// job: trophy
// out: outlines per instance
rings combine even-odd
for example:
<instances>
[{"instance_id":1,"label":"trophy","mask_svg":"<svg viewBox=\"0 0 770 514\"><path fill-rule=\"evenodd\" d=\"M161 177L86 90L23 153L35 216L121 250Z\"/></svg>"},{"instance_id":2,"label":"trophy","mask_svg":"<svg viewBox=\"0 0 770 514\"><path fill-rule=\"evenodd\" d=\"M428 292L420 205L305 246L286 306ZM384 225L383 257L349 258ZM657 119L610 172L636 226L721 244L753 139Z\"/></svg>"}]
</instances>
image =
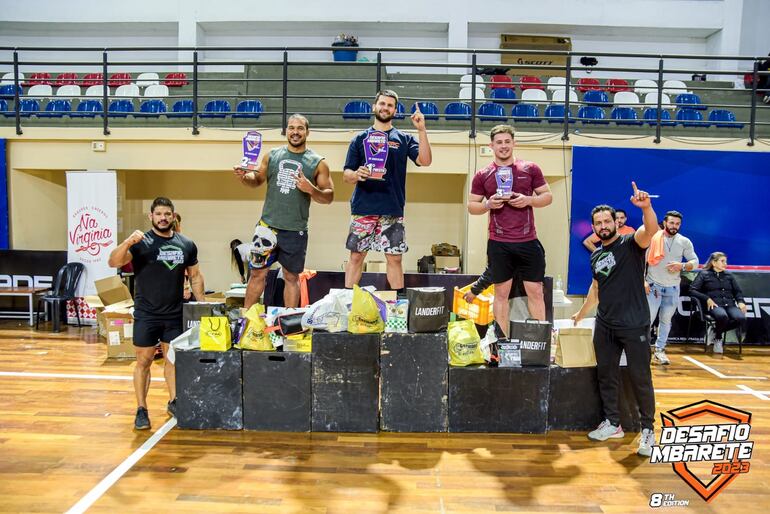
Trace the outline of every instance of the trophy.
<instances>
[{"instance_id":1,"label":"trophy","mask_svg":"<svg viewBox=\"0 0 770 514\"><path fill-rule=\"evenodd\" d=\"M373 131L368 134L363 143L365 152L366 166L370 171L369 179L378 180L383 180L387 170L385 166L388 154L388 136L385 132L379 131Z\"/></svg>"},{"instance_id":2,"label":"trophy","mask_svg":"<svg viewBox=\"0 0 770 514\"><path fill-rule=\"evenodd\" d=\"M503 198L510 198L513 194L513 169L509 166L499 166L495 174L497 186L496 196Z\"/></svg>"},{"instance_id":3,"label":"trophy","mask_svg":"<svg viewBox=\"0 0 770 514\"><path fill-rule=\"evenodd\" d=\"M260 133L256 131L249 131L243 139L243 156L240 167L245 169L252 170L256 168L262 144L262 137Z\"/></svg>"}]
</instances>

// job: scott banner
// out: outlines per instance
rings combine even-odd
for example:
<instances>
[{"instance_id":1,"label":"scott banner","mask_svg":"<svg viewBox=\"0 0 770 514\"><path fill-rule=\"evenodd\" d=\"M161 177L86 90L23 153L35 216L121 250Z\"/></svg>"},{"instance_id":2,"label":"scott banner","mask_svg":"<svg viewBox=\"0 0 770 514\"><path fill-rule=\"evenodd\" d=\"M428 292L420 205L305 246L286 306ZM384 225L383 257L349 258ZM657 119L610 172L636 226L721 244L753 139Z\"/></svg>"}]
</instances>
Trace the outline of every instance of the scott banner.
<instances>
[{"instance_id":1,"label":"scott banner","mask_svg":"<svg viewBox=\"0 0 770 514\"><path fill-rule=\"evenodd\" d=\"M115 270L109 267L107 263L110 252L116 246L117 228L117 190L116 175L114 171L67 171L68 252L68 262L82 262L85 266L85 273L80 282L77 296L95 295L94 281L115 274Z\"/></svg>"}]
</instances>

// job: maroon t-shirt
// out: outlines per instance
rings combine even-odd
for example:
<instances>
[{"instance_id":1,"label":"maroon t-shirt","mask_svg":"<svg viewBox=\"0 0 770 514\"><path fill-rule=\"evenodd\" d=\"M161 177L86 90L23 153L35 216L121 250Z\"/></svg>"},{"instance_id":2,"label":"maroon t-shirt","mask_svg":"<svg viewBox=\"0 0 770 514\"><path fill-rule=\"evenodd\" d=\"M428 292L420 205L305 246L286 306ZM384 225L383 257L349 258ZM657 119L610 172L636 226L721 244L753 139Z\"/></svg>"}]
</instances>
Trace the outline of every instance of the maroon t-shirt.
<instances>
[{"instance_id":1,"label":"maroon t-shirt","mask_svg":"<svg viewBox=\"0 0 770 514\"><path fill-rule=\"evenodd\" d=\"M489 216L489 239L504 242L527 242L537 238L534 220L533 208L529 206L525 208L515 208L505 203L502 208L491 210ZM535 189L547 184L542 172L538 165L532 162L516 159L512 165L513 177L513 189L515 193L531 196ZM496 194L498 187L496 177L497 165L493 162L486 167L476 172L472 181L471 194L483 196L488 199Z\"/></svg>"}]
</instances>

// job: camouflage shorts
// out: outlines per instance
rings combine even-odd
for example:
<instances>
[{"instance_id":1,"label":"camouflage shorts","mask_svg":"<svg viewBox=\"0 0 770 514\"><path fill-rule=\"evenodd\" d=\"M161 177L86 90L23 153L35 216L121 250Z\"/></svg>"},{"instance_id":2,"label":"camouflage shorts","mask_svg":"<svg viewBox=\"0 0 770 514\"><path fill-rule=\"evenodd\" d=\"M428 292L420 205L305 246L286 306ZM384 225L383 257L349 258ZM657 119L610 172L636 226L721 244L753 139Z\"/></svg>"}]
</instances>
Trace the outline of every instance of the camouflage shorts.
<instances>
[{"instance_id":1,"label":"camouflage shorts","mask_svg":"<svg viewBox=\"0 0 770 514\"><path fill-rule=\"evenodd\" d=\"M390 216L370 215L360 216L352 215L346 246L349 251L365 253L369 251L382 252L386 254L405 254L408 250L405 237L404 217L400 216Z\"/></svg>"}]
</instances>

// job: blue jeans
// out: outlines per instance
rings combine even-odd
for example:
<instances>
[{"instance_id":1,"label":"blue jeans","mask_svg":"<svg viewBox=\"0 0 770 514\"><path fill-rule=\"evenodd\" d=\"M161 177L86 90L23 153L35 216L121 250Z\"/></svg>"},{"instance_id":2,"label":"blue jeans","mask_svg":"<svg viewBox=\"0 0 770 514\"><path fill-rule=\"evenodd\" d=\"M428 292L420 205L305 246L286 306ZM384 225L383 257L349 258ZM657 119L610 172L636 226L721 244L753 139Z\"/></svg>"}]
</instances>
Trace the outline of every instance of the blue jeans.
<instances>
[{"instance_id":1,"label":"blue jeans","mask_svg":"<svg viewBox=\"0 0 770 514\"><path fill-rule=\"evenodd\" d=\"M673 316L676 311L679 297L679 285L671 286L662 286L655 283L651 283L650 292L647 296L648 305L650 310L650 315L651 323L654 322L656 315L659 315L658 335L656 342L656 349L661 350L665 349L671 328L671 321Z\"/></svg>"}]
</instances>

